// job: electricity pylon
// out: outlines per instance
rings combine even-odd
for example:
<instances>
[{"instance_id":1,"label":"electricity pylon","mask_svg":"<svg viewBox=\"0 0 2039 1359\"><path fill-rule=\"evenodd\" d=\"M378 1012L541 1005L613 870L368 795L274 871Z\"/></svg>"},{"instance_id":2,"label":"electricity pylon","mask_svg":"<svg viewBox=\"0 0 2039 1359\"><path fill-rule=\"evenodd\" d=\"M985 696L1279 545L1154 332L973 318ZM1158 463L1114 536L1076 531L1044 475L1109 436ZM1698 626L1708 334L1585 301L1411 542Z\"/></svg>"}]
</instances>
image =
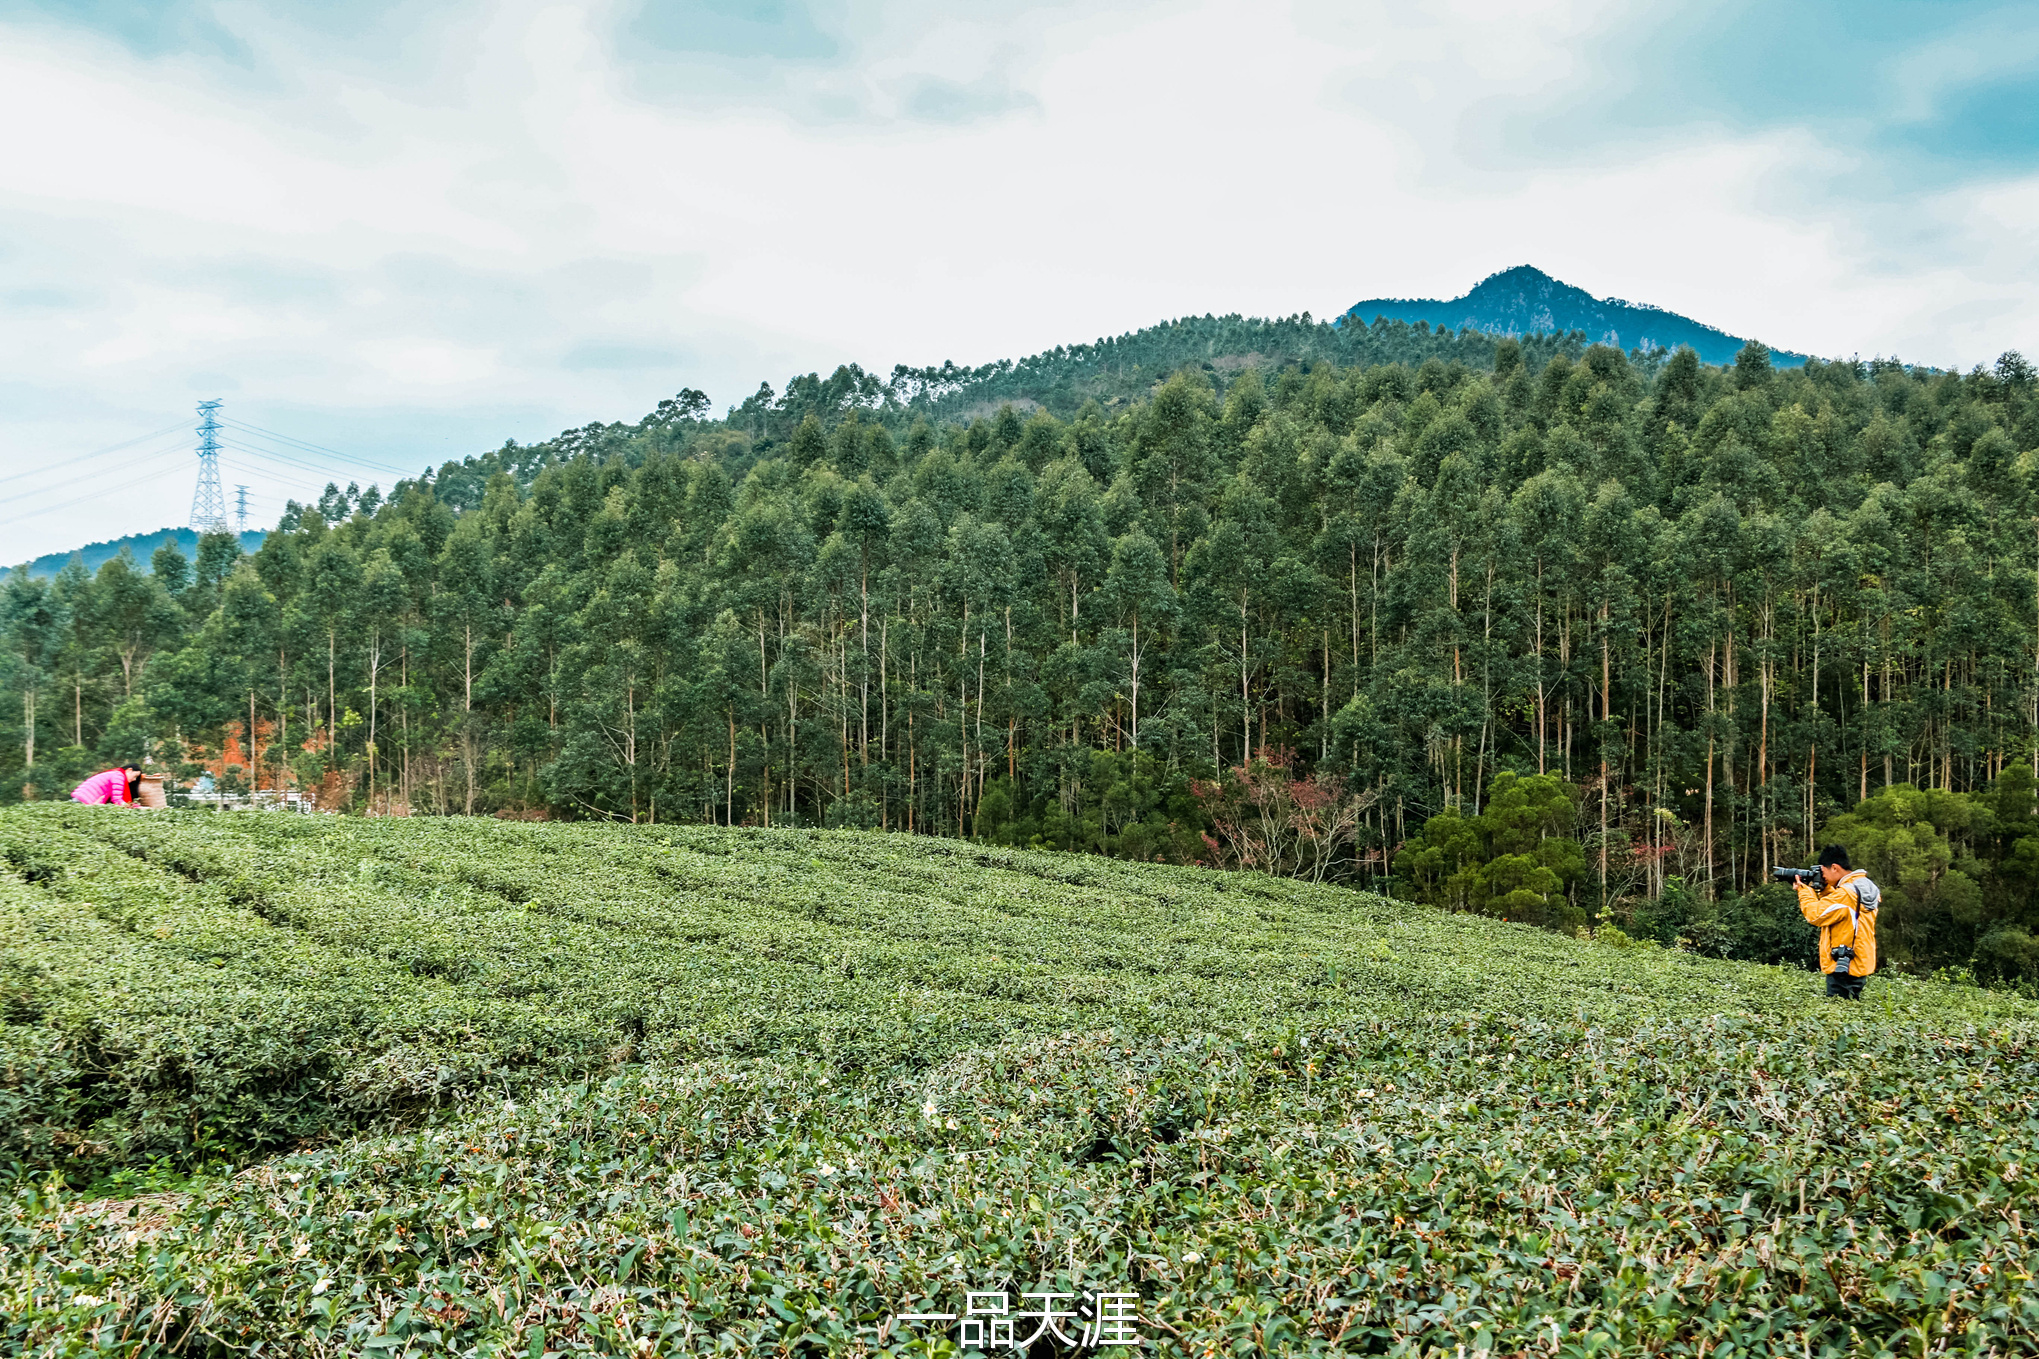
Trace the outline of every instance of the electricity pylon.
<instances>
[{"instance_id":1,"label":"electricity pylon","mask_svg":"<svg viewBox=\"0 0 2039 1359\"><path fill-rule=\"evenodd\" d=\"M236 509L237 531L246 532L248 511L247 498L248 487L244 485L237 485L237 505Z\"/></svg>"},{"instance_id":2,"label":"electricity pylon","mask_svg":"<svg viewBox=\"0 0 2039 1359\"><path fill-rule=\"evenodd\" d=\"M214 415L222 402L216 399L199 403L197 409L200 415L198 455L200 462L198 478L192 503L190 527L200 533L229 531L226 506L218 469L218 425Z\"/></svg>"}]
</instances>

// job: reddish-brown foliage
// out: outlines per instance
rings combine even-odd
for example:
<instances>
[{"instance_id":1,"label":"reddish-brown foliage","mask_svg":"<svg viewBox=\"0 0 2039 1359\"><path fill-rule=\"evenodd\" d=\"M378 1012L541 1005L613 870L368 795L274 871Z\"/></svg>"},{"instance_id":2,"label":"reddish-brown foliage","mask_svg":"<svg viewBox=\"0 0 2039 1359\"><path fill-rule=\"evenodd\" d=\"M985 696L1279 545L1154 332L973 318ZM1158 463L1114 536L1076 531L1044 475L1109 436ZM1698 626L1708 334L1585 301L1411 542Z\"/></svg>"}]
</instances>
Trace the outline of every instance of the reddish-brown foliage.
<instances>
[{"instance_id":1,"label":"reddish-brown foliage","mask_svg":"<svg viewBox=\"0 0 2039 1359\"><path fill-rule=\"evenodd\" d=\"M1362 815L1375 794L1351 794L1341 776L1320 771L1308 778L1296 778L1294 752L1262 748L1250 764L1229 768L1218 780L1193 782L1192 791L1209 815L1213 830L1202 835L1214 863L1227 867L1254 869L1274 875L1321 881L1334 869L1340 850L1353 842Z\"/></svg>"}]
</instances>

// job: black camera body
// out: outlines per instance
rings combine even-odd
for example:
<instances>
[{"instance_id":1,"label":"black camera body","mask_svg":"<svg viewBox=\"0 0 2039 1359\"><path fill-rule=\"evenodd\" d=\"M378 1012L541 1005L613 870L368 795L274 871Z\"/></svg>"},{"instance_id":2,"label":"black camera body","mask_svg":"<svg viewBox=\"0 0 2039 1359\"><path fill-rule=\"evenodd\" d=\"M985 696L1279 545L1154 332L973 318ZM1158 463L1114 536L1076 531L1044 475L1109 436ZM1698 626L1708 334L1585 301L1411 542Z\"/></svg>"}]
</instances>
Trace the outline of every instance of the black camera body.
<instances>
[{"instance_id":1,"label":"black camera body","mask_svg":"<svg viewBox=\"0 0 2039 1359\"><path fill-rule=\"evenodd\" d=\"M1848 972L1855 957L1855 951L1851 946L1845 945L1832 947L1830 954L1837 972Z\"/></svg>"},{"instance_id":2,"label":"black camera body","mask_svg":"<svg viewBox=\"0 0 2039 1359\"><path fill-rule=\"evenodd\" d=\"M1778 866L1771 869L1770 876L1773 881L1799 883L1816 890L1824 884L1824 876L1821 868L1795 868Z\"/></svg>"}]
</instances>

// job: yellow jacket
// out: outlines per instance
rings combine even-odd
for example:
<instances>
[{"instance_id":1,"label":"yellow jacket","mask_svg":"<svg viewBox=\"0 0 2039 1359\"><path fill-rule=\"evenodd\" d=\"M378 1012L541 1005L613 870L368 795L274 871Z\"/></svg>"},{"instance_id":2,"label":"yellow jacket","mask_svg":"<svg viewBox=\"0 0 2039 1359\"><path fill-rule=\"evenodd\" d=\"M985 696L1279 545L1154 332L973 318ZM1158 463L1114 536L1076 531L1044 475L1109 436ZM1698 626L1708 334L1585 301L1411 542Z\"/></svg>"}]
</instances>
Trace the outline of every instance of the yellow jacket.
<instances>
[{"instance_id":1,"label":"yellow jacket","mask_svg":"<svg viewBox=\"0 0 2039 1359\"><path fill-rule=\"evenodd\" d=\"M1796 886L1801 910L1807 920L1820 929L1818 960L1821 973L1830 973L1835 969L1831 949L1840 946L1852 946L1856 953L1848 969L1849 976L1863 977L1874 973L1877 959L1875 933L1880 892L1863 871L1853 870L1832 886L1816 894L1802 882Z\"/></svg>"}]
</instances>

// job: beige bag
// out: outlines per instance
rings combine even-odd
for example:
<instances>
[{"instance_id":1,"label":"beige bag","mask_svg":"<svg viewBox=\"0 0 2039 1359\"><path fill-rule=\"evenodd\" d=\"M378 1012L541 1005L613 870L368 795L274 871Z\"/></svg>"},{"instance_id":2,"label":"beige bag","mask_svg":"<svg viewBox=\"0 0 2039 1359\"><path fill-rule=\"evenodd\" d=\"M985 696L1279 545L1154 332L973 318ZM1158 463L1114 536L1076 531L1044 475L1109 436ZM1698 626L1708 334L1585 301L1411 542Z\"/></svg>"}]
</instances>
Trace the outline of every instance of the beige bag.
<instances>
[{"instance_id":1,"label":"beige bag","mask_svg":"<svg viewBox=\"0 0 2039 1359\"><path fill-rule=\"evenodd\" d=\"M167 808L167 801L164 790L163 775L144 773L138 781L136 792L136 805L149 808Z\"/></svg>"}]
</instances>

